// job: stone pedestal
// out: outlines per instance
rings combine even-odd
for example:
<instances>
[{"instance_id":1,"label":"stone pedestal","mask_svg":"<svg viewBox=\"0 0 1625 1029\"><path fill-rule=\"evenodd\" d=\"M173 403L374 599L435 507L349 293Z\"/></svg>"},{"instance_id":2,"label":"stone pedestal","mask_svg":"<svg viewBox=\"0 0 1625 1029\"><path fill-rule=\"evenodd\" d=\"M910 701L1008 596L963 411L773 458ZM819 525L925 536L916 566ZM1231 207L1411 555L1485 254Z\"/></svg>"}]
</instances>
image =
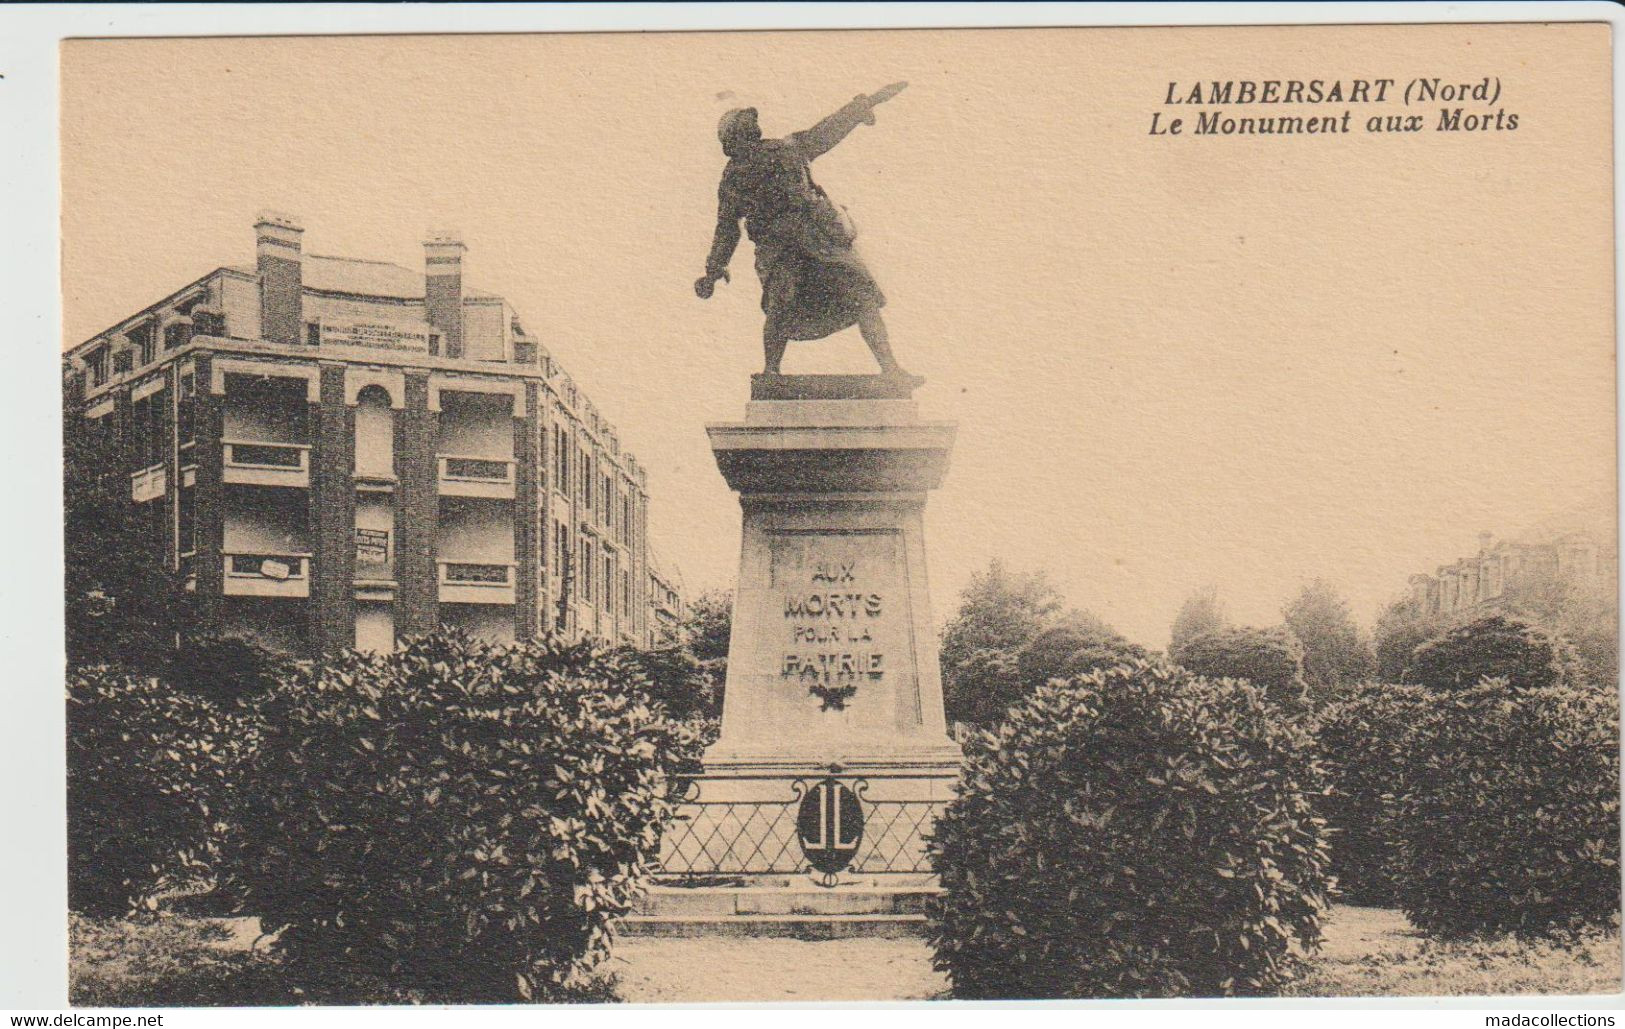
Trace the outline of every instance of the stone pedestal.
<instances>
[{"instance_id":1,"label":"stone pedestal","mask_svg":"<svg viewBox=\"0 0 1625 1029\"><path fill-rule=\"evenodd\" d=\"M921 420L910 395L918 380L876 376L756 376L744 422L707 426L717 465L743 507L743 534L720 739L709 749L663 845L662 866L670 880L691 887L720 882L735 915L813 867L820 886L846 891L840 915L892 926L902 917L878 882L922 896L933 890L925 839L957 781L962 753L945 727L935 626L931 614L922 537L926 495L943 480L955 426ZM688 919L667 896L649 919ZM814 915L787 907L797 925ZM861 812L862 834L856 833L851 814Z\"/></svg>"},{"instance_id":2,"label":"stone pedestal","mask_svg":"<svg viewBox=\"0 0 1625 1029\"><path fill-rule=\"evenodd\" d=\"M957 771L961 750L946 734L935 627L931 614L923 537L925 499L945 474L955 428L952 423L922 421L908 393L914 384L875 377L757 376L744 421L707 427L719 468L744 508L741 562L734 609L721 737L705 756L705 771L817 778L835 766L848 775L921 773L934 781Z\"/></svg>"}]
</instances>

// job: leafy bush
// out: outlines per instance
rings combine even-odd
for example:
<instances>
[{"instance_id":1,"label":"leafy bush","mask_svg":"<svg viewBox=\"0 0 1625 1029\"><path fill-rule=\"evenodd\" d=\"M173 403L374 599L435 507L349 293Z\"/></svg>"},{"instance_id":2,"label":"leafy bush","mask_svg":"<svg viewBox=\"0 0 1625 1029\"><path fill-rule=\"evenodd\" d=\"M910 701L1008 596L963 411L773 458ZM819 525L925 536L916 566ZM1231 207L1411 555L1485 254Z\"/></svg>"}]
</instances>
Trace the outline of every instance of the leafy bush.
<instances>
[{"instance_id":1,"label":"leafy bush","mask_svg":"<svg viewBox=\"0 0 1625 1029\"><path fill-rule=\"evenodd\" d=\"M1342 898L1357 904L1391 907L1395 902L1392 865L1395 856L1392 818L1393 800L1401 791L1401 773L1407 756L1411 729L1425 711L1431 695L1420 687L1374 683L1358 686L1349 698L1330 705L1320 713L1316 732L1330 787L1318 805L1332 833L1332 868Z\"/></svg>"},{"instance_id":2,"label":"leafy bush","mask_svg":"<svg viewBox=\"0 0 1625 1029\"><path fill-rule=\"evenodd\" d=\"M1170 659L1202 677L1245 679L1264 690L1271 700L1289 711L1303 711L1308 705L1302 646L1286 629L1231 628L1202 633L1186 640L1170 652Z\"/></svg>"},{"instance_id":3,"label":"leafy bush","mask_svg":"<svg viewBox=\"0 0 1625 1029\"><path fill-rule=\"evenodd\" d=\"M1578 658L1564 640L1527 620L1502 614L1493 614L1457 627L1415 649L1406 679L1432 689L1445 691L1474 687L1484 678L1503 678L1510 688L1517 690L1563 685L1579 679Z\"/></svg>"},{"instance_id":4,"label":"leafy bush","mask_svg":"<svg viewBox=\"0 0 1625 1029\"><path fill-rule=\"evenodd\" d=\"M280 682L294 676L297 667L295 662L246 638L223 635L201 635L187 638L169 657L164 671L166 680L178 690L197 696L224 702L248 700L267 693Z\"/></svg>"},{"instance_id":5,"label":"leafy bush","mask_svg":"<svg viewBox=\"0 0 1625 1029\"><path fill-rule=\"evenodd\" d=\"M1146 659L1149 655L1144 649L1124 638L1103 621L1089 613L1074 610L1037 634L1020 651L1016 660L1024 690L1031 691L1053 679L1084 675L1096 670Z\"/></svg>"},{"instance_id":6,"label":"leafy bush","mask_svg":"<svg viewBox=\"0 0 1625 1029\"><path fill-rule=\"evenodd\" d=\"M1326 844L1308 798L1322 783L1310 736L1298 723L1283 719L1258 688L1238 681L1207 681L1177 667L1140 661L1041 687L1010 711L1005 723L970 740L962 783L934 830L929 850L944 891L932 910L931 936L936 961L960 998L1183 996L1271 993L1294 972L1293 946L1317 947L1327 882Z\"/></svg>"},{"instance_id":7,"label":"leafy bush","mask_svg":"<svg viewBox=\"0 0 1625 1029\"><path fill-rule=\"evenodd\" d=\"M1558 686L1514 689L1499 679L1435 696L1426 716L1416 720L1408 742L1402 792L1393 808L1397 902L1417 928L1444 937L1498 933L1537 936L1563 933L1618 920L1621 906L1620 871L1619 717L1617 695L1600 690Z\"/></svg>"},{"instance_id":8,"label":"leafy bush","mask_svg":"<svg viewBox=\"0 0 1625 1029\"><path fill-rule=\"evenodd\" d=\"M68 677L67 764L68 855L70 907L85 914L111 916L153 904L153 894L166 884L207 875L216 853L223 810L244 756L253 750L253 724L205 700L176 692L155 678L100 666L73 670Z\"/></svg>"},{"instance_id":9,"label":"leafy bush","mask_svg":"<svg viewBox=\"0 0 1625 1029\"><path fill-rule=\"evenodd\" d=\"M681 731L648 701L638 676L622 656L580 645L565 647L539 641L498 648L455 632L405 640L394 655L342 654L273 691L262 705L267 733L246 795L245 836L236 864L243 903L269 931L283 930L278 946L293 974L309 981L392 983L402 997L432 1001L512 1001L555 997L574 986L607 951L611 921L628 910L657 851L670 806L669 774L688 754Z\"/></svg>"}]
</instances>

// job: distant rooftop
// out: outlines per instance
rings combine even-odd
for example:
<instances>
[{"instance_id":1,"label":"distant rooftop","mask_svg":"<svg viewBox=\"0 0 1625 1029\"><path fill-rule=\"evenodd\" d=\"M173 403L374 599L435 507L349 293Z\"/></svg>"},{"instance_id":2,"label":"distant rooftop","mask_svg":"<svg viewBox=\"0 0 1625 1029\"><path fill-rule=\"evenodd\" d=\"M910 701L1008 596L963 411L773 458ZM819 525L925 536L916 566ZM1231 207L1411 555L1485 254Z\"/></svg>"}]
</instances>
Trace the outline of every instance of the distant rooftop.
<instances>
[{"instance_id":1,"label":"distant rooftop","mask_svg":"<svg viewBox=\"0 0 1625 1029\"><path fill-rule=\"evenodd\" d=\"M410 269L388 262L342 257L335 257L306 253L303 258L303 286L314 290L406 299L421 299L425 296L423 271ZM463 297L494 299L496 295L464 286ZM232 270L251 276L258 273L254 266L232 266Z\"/></svg>"}]
</instances>

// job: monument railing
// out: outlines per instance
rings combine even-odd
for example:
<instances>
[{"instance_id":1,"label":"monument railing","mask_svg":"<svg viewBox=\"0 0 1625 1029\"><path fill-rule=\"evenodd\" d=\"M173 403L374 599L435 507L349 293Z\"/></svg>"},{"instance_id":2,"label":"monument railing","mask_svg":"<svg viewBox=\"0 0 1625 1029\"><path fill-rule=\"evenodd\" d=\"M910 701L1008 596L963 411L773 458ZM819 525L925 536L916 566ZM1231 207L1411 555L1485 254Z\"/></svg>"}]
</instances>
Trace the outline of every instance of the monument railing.
<instances>
[{"instance_id":1,"label":"monument railing","mask_svg":"<svg viewBox=\"0 0 1625 1029\"><path fill-rule=\"evenodd\" d=\"M676 818L666 831L661 852L661 877L690 884L733 877L810 874L822 885L835 886L839 876L919 876L932 874L925 835L946 806L957 776L909 773L793 777L726 773L703 773L685 777ZM847 788L861 811L861 834L840 868L833 872L827 855L814 867L822 834L824 844L852 843L853 826L820 825L816 804L810 820L805 803L814 790L831 782Z\"/></svg>"}]
</instances>

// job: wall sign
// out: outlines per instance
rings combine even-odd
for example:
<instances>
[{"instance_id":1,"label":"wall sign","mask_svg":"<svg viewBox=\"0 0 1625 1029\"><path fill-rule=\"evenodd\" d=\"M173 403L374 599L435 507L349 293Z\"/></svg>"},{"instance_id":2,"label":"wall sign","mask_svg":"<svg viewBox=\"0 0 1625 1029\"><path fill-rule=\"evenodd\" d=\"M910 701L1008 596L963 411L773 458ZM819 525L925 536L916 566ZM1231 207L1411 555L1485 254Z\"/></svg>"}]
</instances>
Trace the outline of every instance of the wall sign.
<instances>
[{"instance_id":1,"label":"wall sign","mask_svg":"<svg viewBox=\"0 0 1625 1029\"><path fill-rule=\"evenodd\" d=\"M389 559L389 544L390 532L383 530L357 528L355 532L356 536L356 559L358 563L371 563L380 564L387 563Z\"/></svg>"},{"instance_id":2,"label":"wall sign","mask_svg":"<svg viewBox=\"0 0 1625 1029\"><path fill-rule=\"evenodd\" d=\"M323 345L352 346L426 352L428 348L428 333L411 328L383 323L361 322L339 323L324 321L320 325L320 340Z\"/></svg>"}]
</instances>

